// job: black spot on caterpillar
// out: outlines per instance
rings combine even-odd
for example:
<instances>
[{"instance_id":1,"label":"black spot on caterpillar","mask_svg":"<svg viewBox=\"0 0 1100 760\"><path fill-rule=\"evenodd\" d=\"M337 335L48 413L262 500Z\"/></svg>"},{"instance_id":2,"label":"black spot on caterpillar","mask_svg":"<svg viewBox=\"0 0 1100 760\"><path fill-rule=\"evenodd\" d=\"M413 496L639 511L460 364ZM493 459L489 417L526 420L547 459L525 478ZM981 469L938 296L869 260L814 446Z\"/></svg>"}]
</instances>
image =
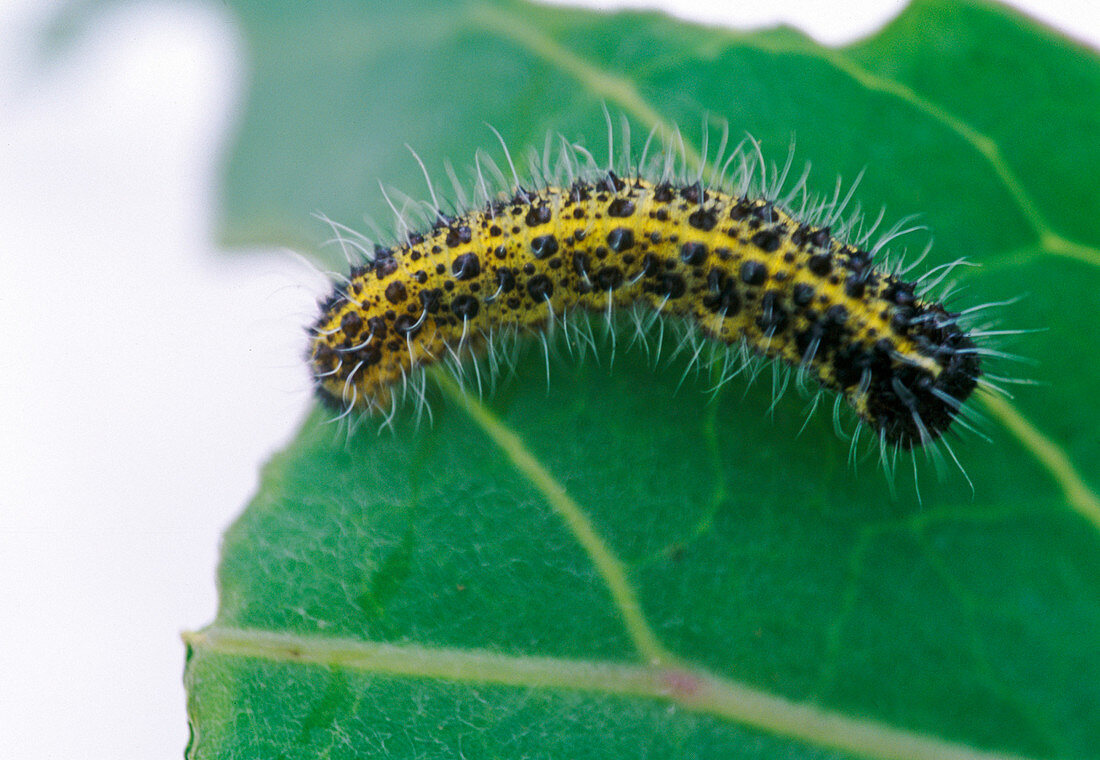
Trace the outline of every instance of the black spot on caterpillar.
<instances>
[{"instance_id":1,"label":"black spot on caterpillar","mask_svg":"<svg viewBox=\"0 0 1100 760\"><path fill-rule=\"evenodd\" d=\"M938 267L912 282L904 277L915 265L883 262L882 246L900 232L897 226L872 246L869 233L856 236L840 217L851 195L810 202L804 189L805 173L792 191L779 195L791 161L768 182L760 151L735 149L709 181L689 171L670 145L650 161L644 151L638 166L598 167L587 150L563 141L556 172L545 158L533 162L533 179L524 187L513 167L514 185L484 156L477 157L479 201L462 213L444 214L433 194L432 216L420 231L407 230L394 248L376 248L320 306L321 314L310 331L309 359L320 399L345 413L393 408L393 388L402 387L412 371L445 358L492 349L491 335L536 331L579 310L603 312L639 306L686 321L701 334L741 351L778 359L843 398L885 446L906 450L938 440L965 411L964 405L982 378L982 352L958 314L928 295L953 266ZM502 192L489 191L481 163L488 162ZM735 177L723 179L732 163Z\"/></svg>"}]
</instances>

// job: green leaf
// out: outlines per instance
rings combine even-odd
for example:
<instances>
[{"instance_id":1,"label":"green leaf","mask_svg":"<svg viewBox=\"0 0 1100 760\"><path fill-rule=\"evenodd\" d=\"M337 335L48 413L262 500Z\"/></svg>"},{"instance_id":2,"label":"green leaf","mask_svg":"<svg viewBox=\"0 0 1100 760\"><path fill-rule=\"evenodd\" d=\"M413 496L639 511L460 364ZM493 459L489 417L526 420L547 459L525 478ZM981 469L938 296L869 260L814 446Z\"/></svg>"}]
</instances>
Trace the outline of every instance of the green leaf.
<instances>
[{"instance_id":1,"label":"green leaf","mask_svg":"<svg viewBox=\"0 0 1100 760\"><path fill-rule=\"evenodd\" d=\"M815 415L801 432L806 403L792 392L773 405L770 381L734 379L711 398L709 378L687 374L685 357L654 364L640 346L603 344L597 356L570 356L559 341L548 368L537 340L480 400L445 379L429 385L430 422L405 409L388 429L371 420L346 439L319 409L265 470L259 494L224 539L218 619L187 639L191 758L342 757L986 757L988 752L1063 758L1092 757L1100 746L1100 413L1095 315L1100 312L1100 63L1095 55L1000 7L950 0L919 1L879 35L848 49L823 48L791 29L748 34L696 27L653 14L606 15L487 0L455 3L236 3L252 59L251 91L225 176L222 228L227 243L290 243L331 258L313 210L360 229L362 214L389 218L376 182L428 194L406 141L440 179L445 158L463 166L478 148L497 149L488 121L518 154L554 131L603 151L603 105L630 118L636 135L678 123L696 155L704 118L753 134L774 159L797 137L797 159L815 162L811 185L824 189L867 168L857 196L892 219L917 211L936 237L928 268L962 255L985 266L963 274L966 304L1027 296L999 313L1007 327L1045 328L1007 345L1036 363L1007 371L1038 380L1011 400L988 394L981 405L991 443L969 436L954 446L973 484L920 462L922 503L905 473L891 489L873 460L854 467L826 412Z\"/></svg>"}]
</instances>

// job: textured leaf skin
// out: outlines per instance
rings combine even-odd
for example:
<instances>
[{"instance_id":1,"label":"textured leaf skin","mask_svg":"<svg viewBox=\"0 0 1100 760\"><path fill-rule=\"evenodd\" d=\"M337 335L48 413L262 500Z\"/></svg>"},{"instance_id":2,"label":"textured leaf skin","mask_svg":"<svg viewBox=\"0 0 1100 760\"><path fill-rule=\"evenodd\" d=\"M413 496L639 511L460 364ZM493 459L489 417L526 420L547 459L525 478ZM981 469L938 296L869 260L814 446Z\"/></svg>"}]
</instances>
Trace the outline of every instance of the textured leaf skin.
<instances>
[{"instance_id":1,"label":"textured leaf skin","mask_svg":"<svg viewBox=\"0 0 1100 760\"><path fill-rule=\"evenodd\" d=\"M557 130L603 152L603 103L630 116L639 145L654 118L681 126L694 147L704 111L756 136L773 159L797 136L797 160L813 160L813 188L868 170L857 197L892 220L915 211L936 236L928 267L963 255L985 266L964 273L966 304L1029 295L1001 312L1006 327L1046 327L1007 346L1037 363L1008 370L1043 382L984 409L991 444L969 436L954 445L975 487L923 463L919 504L909 475L898 476L894 497L873 460L853 468L826 412L801 431L805 403L791 392L773 408L768 373L750 387L738 377L710 400L708 378L684 374L684 356L654 367L639 347L575 358L558 341L548 384L542 351L530 344L512 373L472 408L433 387L431 425L404 413L381 435L370 423L346 441L318 410L265 470L259 494L224 539L220 610L210 630L191 636L186 677L193 734L188 757L782 757L887 756L879 745L857 740L839 750L805 734L717 714L674 679L663 697L583 686L569 663L606 663L646 669L648 655L597 562L536 481L513 461L474 408L511 434L578 506L619 566L666 661L879 727L933 737L963 752L999 751L1060 759L1095 757L1100 733L1100 519L1089 511L1100 483L1096 313L1100 312L1100 65L1096 56L998 7L944 0L918 3L877 36L843 51L822 48L789 29L744 35L637 14L606 16L505 2L384 5L237 4L255 67L245 115L228 160L221 222L227 243L292 243L323 257L327 230L308 216L316 209L359 229L362 213L388 219L376 181L427 196L407 141L441 181L444 158L464 167L478 147L494 149L491 122L517 154ZM563 681L503 683L480 665L451 678L409 659L382 667L351 662L339 642L396 644L401 652L435 651L443 662L477 652L515 668L528 661L565 663ZM261 655L219 645L219 631L283 637Z\"/></svg>"}]
</instances>

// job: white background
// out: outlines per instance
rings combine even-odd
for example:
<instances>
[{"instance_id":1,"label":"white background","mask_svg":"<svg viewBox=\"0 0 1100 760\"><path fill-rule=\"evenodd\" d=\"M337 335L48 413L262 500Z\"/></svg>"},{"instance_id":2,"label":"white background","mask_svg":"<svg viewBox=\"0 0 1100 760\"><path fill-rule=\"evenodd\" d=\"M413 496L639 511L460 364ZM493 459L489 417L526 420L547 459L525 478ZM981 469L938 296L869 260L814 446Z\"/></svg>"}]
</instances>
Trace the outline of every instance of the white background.
<instances>
[{"instance_id":1,"label":"white background","mask_svg":"<svg viewBox=\"0 0 1100 760\"><path fill-rule=\"evenodd\" d=\"M8 0L0 5L0 758L180 758L186 739L180 632L207 624L215 612L214 574L220 533L250 498L261 462L286 442L309 406L307 379L300 358L302 331L323 285L285 251L220 256L210 232L218 165L243 87L243 46L230 14L220 6L154 4L110 11L56 58L38 56L34 34L55 9L53 3ZM901 7L889 0L731 3L679 2L684 17L737 26L790 22L826 42L842 42L869 33ZM1100 16L1092 0L1016 2L1095 46L1100 38Z\"/></svg>"}]
</instances>

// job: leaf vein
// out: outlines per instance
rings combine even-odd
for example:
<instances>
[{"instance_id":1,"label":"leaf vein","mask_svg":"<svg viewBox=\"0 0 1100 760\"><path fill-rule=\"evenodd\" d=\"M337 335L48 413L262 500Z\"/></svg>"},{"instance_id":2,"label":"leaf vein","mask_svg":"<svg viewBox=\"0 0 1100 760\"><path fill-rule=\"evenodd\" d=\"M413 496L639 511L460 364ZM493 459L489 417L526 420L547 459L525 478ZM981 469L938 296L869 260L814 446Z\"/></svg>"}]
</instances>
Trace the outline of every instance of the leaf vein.
<instances>
[{"instance_id":1,"label":"leaf vein","mask_svg":"<svg viewBox=\"0 0 1100 760\"><path fill-rule=\"evenodd\" d=\"M1100 266L1100 249L1067 238L1055 231L1021 181L1012 170L995 140L900 82L882 78L862 68L839 51L822 48L822 58L869 89L893 96L912 105L953 131L972 146L987 162L1010 195L1036 234L1043 249L1052 254L1086 262L1094 266Z\"/></svg>"},{"instance_id":2,"label":"leaf vein","mask_svg":"<svg viewBox=\"0 0 1100 760\"><path fill-rule=\"evenodd\" d=\"M599 68L526 23L522 18L482 6L475 6L472 12L476 20L504 37L512 40L530 52L572 76L594 95L612 103L651 129L656 129L661 139L671 139L674 129L649 102L643 98L632 81L615 75ZM685 142L683 159L689 166L702 166L703 158L693 146Z\"/></svg>"},{"instance_id":3,"label":"leaf vein","mask_svg":"<svg viewBox=\"0 0 1100 760\"><path fill-rule=\"evenodd\" d=\"M1009 402L991 394L983 394L980 398L986 408L1039 462L1050 474L1062 490L1070 507L1090 523L1096 530L1100 531L1100 498L1086 483L1073 464L1065 450L1040 431Z\"/></svg>"},{"instance_id":4,"label":"leaf vein","mask_svg":"<svg viewBox=\"0 0 1100 760\"><path fill-rule=\"evenodd\" d=\"M987 751L868 719L854 717L785 698L733 680L720 678L702 669L652 664L641 665L510 655L484 651L434 648L223 627L213 627L183 636L193 654L206 653L304 665L342 668L365 673L522 687L567 689L672 702L692 711L707 714L817 746L829 747L880 760L1020 760L1018 756Z\"/></svg>"},{"instance_id":5,"label":"leaf vein","mask_svg":"<svg viewBox=\"0 0 1100 760\"><path fill-rule=\"evenodd\" d=\"M571 498L566 490L526 447L520 437L477 400L465 393L451 377L437 369L432 373L439 384L506 455L513 465L544 497L553 510L561 517L582 548L588 555L607 588L614 604L622 617L626 630L639 654L649 662L674 662L676 658L665 650L646 620L622 562L599 534L585 511Z\"/></svg>"}]
</instances>

